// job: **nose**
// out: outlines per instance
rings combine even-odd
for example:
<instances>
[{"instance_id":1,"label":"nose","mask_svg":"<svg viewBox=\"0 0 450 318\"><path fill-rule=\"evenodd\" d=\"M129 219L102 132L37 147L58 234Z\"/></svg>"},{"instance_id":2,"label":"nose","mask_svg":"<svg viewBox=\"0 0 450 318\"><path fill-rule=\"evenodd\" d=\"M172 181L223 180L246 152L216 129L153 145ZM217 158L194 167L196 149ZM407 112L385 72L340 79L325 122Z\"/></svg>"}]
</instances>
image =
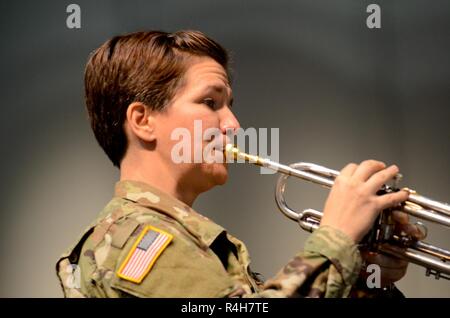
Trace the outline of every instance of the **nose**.
<instances>
[{"instance_id":1,"label":"nose","mask_svg":"<svg viewBox=\"0 0 450 318\"><path fill-rule=\"evenodd\" d=\"M238 128L239 130L240 126L239 122L229 107L224 107L219 111L221 111L220 118L220 127L222 134L226 134L228 130L232 130L234 133Z\"/></svg>"}]
</instances>

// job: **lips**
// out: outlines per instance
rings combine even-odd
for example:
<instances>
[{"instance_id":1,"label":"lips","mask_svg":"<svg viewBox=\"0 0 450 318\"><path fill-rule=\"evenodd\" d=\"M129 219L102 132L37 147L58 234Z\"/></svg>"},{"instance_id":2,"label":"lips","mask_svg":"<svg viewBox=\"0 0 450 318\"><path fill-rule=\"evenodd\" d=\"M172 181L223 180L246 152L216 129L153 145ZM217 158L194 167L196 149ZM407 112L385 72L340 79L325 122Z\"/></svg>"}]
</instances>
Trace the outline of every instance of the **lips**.
<instances>
[{"instance_id":1,"label":"lips","mask_svg":"<svg viewBox=\"0 0 450 318\"><path fill-rule=\"evenodd\" d=\"M231 143L230 139L226 136L225 135L221 135L221 138L215 138L211 141L214 149L220 151L224 151L226 147L226 145Z\"/></svg>"},{"instance_id":2,"label":"lips","mask_svg":"<svg viewBox=\"0 0 450 318\"><path fill-rule=\"evenodd\" d=\"M211 163L219 163L224 164L226 163L225 156L224 151L225 153L226 145L230 144L230 140L227 136L223 135L217 135L212 138L212 140L208 142L208 148L210 149L210 153L204 155L208 157L208 159L205 158L206 162Z\"/></svg>"}]
</instances>

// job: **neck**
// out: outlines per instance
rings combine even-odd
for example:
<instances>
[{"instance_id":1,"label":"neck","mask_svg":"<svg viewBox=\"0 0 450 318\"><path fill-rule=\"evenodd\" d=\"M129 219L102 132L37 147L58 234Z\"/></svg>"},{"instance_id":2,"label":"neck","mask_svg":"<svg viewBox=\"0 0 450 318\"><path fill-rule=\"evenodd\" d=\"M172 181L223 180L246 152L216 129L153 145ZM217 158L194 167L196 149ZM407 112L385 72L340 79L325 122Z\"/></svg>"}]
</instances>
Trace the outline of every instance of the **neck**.
<instances>
[{"instance_id":1,"label":"neck","mask_svg":"<svg viewBox=\"0 0 450 318\"><path fill-rule=\"evenodd\" d=\"M176 198L191 207L193 204L199 193L195 192L193 188L181 181L180 182L180 177L174 169L169 167L159 158L155 156L151 156L154 158L140 158L137 156L125 156L120 165L120 180L132 180L146 183Z\"/></svg>"}]
</instances>

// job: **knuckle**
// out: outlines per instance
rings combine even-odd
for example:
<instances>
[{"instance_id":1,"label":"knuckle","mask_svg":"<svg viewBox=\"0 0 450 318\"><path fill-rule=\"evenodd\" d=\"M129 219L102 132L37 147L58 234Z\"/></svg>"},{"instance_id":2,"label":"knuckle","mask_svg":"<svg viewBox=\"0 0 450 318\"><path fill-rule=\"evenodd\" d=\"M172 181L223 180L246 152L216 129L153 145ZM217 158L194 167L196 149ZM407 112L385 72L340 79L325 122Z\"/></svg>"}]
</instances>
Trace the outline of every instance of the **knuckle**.
<instances>
[{"instance_id":1,"label":"knuckle","mask_svg":"<svg viewBox=\"0 0 450 318\"><path fill-rule=\"evenodd\" d=\"M362 191L363 184L354 179L349 179L348 182L349 187L353 188L354 189L360 189Z\"/></svg>"},{"instance_id":2,"label":"knuckle","mask_svg":"<svg viewBox=\"0 0 450 318\"><path fill-rule=\"evenodd\" d=\"M380 204L378 204L378 201L374 198L368 200L368 205L371 209L376 210L380 210Z\"/></svg>"},{"instance_id":3,"label":"knuckle","mask_svg":"<svg viewBox=\"0 0 450 318\"><path fill-rule=\"evenodd\" d=\"M364 166L368 165L371 165L375 163L375 160L371 159L368 159L363 161L362 160L361 165L366 165Z\"/></svg>"},{"instance_id":4,"label":"knuckle","mask_svg":"<svg viewBox=\"0 0 450 318\"><path fill-rule=\"evenodd\" d=\"M364 188L363 187L359 187L355 185L354 184L355 189L354 190L355 194L358 198L362 198L367 196L367 194Z\"/></svg>"},{"instance_id":5,"label":"knuckle","mask_svg":"<svg viewBox=\"0 0 450 318\"><path fill-rule=\"evenodd\" d=\"M370 159L363 161L362 165L363 163L365 166L372 167L385 167L385 164L383 162L373 159Z\"/></svg>"},{"instance_id":6,"label":"knuckle","mask_svg":"<svg viewBox=\"0 0 450 318\"><path fill-rule=\"evenodd\" d=\"M392 207L398 204L398 200L395 196L391 195L385 195L386 197L386 204L390 207Z\"/></svg>"},{"instance_id":7,"label":"knuckle","mask_svg":"<svg viewBox=\"0 0 450 318\"><path fill-rule=\"evenodd\" d=\"M374 201L369 199L370 200L367 200L364 206L365 211L370 214L375 214L379 211L381 210L377 203L377 202Z\"/></svg>"},{"instance_id":8,"label":"knuckle","mask_svg":"<svg viewBox=\"0 0 450 318\"><path fill-rule=\"evenodd\" d=\"M341 172L345 170L348 170L353 169L357 167L357 164L354 163L350 163L346 165L341 171Z\"/></svg>"},{"instance_id":9,"label":"knuckle","mask_svg":"<svg viewBox=\"0 0 450 318\"><path fill-rule=\"evenodd\" d=\"M344 185L344 184L348 183L349 179L348 177L343 175L340 175L336 177L334 181L334 184Z\"/></svg>"},{"instance_id":10,"label":"knuckle","mask_svg":"<svg viewBox=\"0 0 450 318\"><path fill-rule=\"evenodd\" d=\"M396 165L392 165L392 168L391 168L393 172L394 173L398 173L399 171L399 167Z\"/></svg>"},{"instance_id":11,"label":"knuckle","mask_svg":"<svg viewBox=\"0 0 450 318\"><path fill-rule=\"evenodd\" d=\"M393 206L397 205L399 200L394 196L391 197L389 202L391 206Z\"/></svg>"},{"instance_id":12,"label":"knuckle","mask_svg":"<svg viewBox=\"0 0 450 318\"><path fill-rule=\"evenodd\" d=\"M383 170L381 171L377 174L377 178L381 181L384 182L388 181L391 177L391 173L387 170Z\"/></svg>"},{"instance_id":13,"label":"knuckle","mask_svg":"<svg viewBox=\"0 0 450 318\"><path fill-rule=\"evenodd\" d=\"M381 180L385 180L387 179L389 175L389 171L385 170L383 170L378 173L378 178Z\"/></svg>"}]
</instances>

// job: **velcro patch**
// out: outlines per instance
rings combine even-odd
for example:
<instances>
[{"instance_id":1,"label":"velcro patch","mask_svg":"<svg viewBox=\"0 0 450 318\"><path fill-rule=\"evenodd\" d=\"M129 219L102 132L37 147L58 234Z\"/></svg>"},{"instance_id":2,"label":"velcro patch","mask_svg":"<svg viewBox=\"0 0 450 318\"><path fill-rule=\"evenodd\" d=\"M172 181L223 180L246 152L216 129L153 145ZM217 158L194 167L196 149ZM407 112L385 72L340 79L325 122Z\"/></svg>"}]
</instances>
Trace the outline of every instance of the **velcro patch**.
<instances>
[{"instance_id":1,"label":"velcro patch","mask_svg":"<svg viewBox=\"0 0 450 318\"><path fill-rule=\"evenodd\" d=\"M171 234L151 226L146 226L141 233L125 259L118 270L117 275L121 278L136 283L141 283L144 278L149 272L155 262L173 238Z\"/></svg>"},{"instance_id":2,"label":"velcro patch","mask_svg":"<svg viewBox=\"0 0 450 318\"><path fill-rule=\"evenodd\" d=\"M112 235L112 246L121 249L125 246L125 244L130 238L134 232L138 227L140 223L132 219L128 219L123 223L119 225Z\"/></svg>"}]
</instances>

